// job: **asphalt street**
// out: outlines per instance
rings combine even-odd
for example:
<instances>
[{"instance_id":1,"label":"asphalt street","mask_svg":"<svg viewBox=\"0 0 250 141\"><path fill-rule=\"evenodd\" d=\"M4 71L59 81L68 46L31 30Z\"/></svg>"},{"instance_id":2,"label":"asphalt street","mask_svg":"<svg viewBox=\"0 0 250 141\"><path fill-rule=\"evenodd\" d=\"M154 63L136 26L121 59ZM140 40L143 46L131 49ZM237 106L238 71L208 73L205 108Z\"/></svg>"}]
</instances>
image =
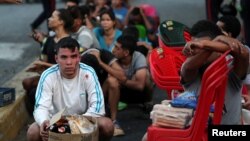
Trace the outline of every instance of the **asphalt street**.
<instances>
[{"instance_id":1,"label":"asphalt street","mask_svg":"<svg viewBox=\"0 0 250 141\"><path fill-rule=\"evenodd\" d=\"M30 28L30 24L35 17L42 11L42 6L38 3L31 3L33 4L12 5L4 4L0 5L0 69L0 86L14 76L18 72L24 68L33 61L39 54L39 45L30 38L29 36L31 32ZM198 0L131 0L132 5L136 6L142 3L148 3L156 7L160 15L161 21L168 19L179 21L189 26L190 26L198 20L205 18L205 10L204 1ZM63 7L63 4L58 2L57 4L57 8ZM45 30L44 23L40 29Z\"/></svg>"},{"instance_id":2,"label":"asphalt street","mask_svg":"<svg viewBox=\"0 0 250 141\"><path fill-rule=\"evenodd\" d=\"M42 6L38 3L32 3L34 4L11 5L0 5L0 86L10 79L18 72L23 69L32 62L39 56L40 50L39 44L35 42L28 36L31 32L30 28L30 24L35 17L42 11ZM205 19L205 1L201 0L131 0L131 4L135 6L142 3L147 3L151 4L156 7L159 13L162 22L163 20L170 19L175 20L183 23L189 26L189 27L197 21L201 19ZM151 120L149 118L149 114L138 105L131 105L125 110L119 112L118 117L122 127L125 131L126 135L125 136L117 137L113 138L112 141L140 141L147 128L151 124ZM156 88L154 92L154 103L159 103L161 100L166 98L166 95L163 91ZM26 127L24 127L17 138L13 141L25 141L26 139L25 135L26 131ZM63 3L57 3L57 8L63 7ZM40 28L45 31L45 24Z\"/></svg>"}]
</instances>

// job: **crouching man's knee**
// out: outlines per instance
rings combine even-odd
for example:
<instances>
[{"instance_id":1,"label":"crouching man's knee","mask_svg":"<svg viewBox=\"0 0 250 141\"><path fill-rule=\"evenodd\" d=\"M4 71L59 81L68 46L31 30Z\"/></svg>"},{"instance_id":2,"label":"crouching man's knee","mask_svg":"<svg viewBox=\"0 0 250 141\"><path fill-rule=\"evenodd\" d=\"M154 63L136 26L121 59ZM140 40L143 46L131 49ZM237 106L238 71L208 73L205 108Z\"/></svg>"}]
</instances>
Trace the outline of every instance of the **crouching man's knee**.
<instances>
[{"instance_id":1,"label":"crouching man's knee","mask_svg":"<svg viewBox=\"0 0 250 141\"><path fill-rule=\"evenodd\" d=\"M108 141L109 140L112 138L114 131L114 129L113 122L111 121L112 120L106 117L100 117L98 118L99 134L99 139L100 137L103 141L103 139Z\"/></svg>"},{"instance_id":2,"label":"crouching man's knee","mask_svg":"<svg viewBox=\"0 0 250 141\"><path fill-rule=\"evenodd\" d=\"M40 128L38 124L34 122L32 125L31 124L27 132L27 140L30 141L41 141L40 132Z\"/></svg>"}]
</instances>

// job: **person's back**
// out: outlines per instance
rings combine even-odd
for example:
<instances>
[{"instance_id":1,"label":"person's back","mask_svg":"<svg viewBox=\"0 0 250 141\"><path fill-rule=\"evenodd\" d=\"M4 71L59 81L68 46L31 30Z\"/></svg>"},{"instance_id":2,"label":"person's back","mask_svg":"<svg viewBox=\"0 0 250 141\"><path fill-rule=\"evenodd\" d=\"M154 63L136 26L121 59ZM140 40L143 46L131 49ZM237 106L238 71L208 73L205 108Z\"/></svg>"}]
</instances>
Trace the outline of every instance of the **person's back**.
<instances>
[{"instance_id":1,"label":"person's back","mask_svg":"<svg viewBox=\"0 0 250 141\"><path fill-rule=\"evenodd\" d=\"M74 19L74 25L72 29L72 32L74 33L71 34L72 38L76 39L80 45L81 46L80 51L81 52L89 48L100 48L99 42L98 41L93 32L84 25L83 24L84 15L82 15L80 8L77 6L73 6L68 8L71 14Z\"/></svg>"},{"instance_id":2,"label":"person's back","mask_svg":"<svg viewBox=\"0 0 250 141\"><path fill-rule=\"evenodd\" d=\"M81 44L82 45L84 49L95 48L99 48L99 49L101 48L99 42L96 37L94 33L89 29L85 26L81 26L79 30L78 29L77 33L72 34L71 36L76 39L78 40L79 44Z\"/></svg>"}]
</instances>

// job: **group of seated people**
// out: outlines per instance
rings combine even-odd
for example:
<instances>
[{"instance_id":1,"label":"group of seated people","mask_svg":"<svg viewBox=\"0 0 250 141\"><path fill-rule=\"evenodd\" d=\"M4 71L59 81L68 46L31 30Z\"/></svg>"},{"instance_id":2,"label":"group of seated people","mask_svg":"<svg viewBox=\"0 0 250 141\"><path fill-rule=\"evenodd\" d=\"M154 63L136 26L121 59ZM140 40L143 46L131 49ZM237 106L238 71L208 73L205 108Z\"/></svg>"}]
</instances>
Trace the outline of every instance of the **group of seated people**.
<instances>
[{"instance_id":1,"label":"group of seated people","mask_svg":"<svg viewBox=\"0 0 250 141\"><path fill-rule=\"evenodd\" d=\"M24 79L23 86L28 96L27 103L30 103L29 110L34 115L35 121L28 130L27 135L29 141L38 140L48 140L48 133L47 129L51 116L66 107L70 114L76 114L97 117L99 128L99 138L103 140L110 140L112 136L125 135L117 120L118 106L119 101L124 101L130 103L142 103L151 101L153 85L148 67L147 57L150 52L155 47L155 40L157 40L156 31L153 25L143 13L143 10L137 7L131 7L128 10L128 3L122 0L112 0L110 7L105 0L94 1L95 8L90 15L90 5L83 5L79 6L77 2L70 0L66 3L66 9L56 9L48 20L48 26L53 32L53 36L49 36L40 31L35 30L32 36L35 40L41 44L41 57L27 71L40 73L40 75ZM186 90L198 90L201 83L199 79L205 66L215 60L219 54L227 50L232 50L231 54L234 58L234 68L229 79L228 92L226 99L227 114L223 115L222 123L227 124L239 124L241 101L240 91L244 80L246 76L249 62L249 50L234 37L223 35L224 27L220 28L211 22L204 20L196 23L191 29L192 41L185 46L184 51L187 58L183 65L181 72L182 83ZM109 109L110 113L109 117L105 117L105 107ZM146 36L142 36L143 32L146 32ZM121 7L120 16L118 11ZM249 101L247 101L248 107L250 106Z\"/></svg>"},{"instance_id":2,"label":"group of seated people","mask_svg":"<svg viewBox=\"0 0 250 141\"><path fill-rule=\"evenodd\" d=\"M79 46L79 56L69 56L70 59L80 58L80 62L88 65L92 67L97 77L94 82L101 86L101 89L103 97L98 101L91 101L87 100L89 104L93 104L97 102L100 104L105 101L105 104L99 105L101 108L108 107L110 112L110 120L114 128L114 134L112 131L112 135L116 136L125 134L121 128L117 120L118 102L122 101L130 103L142 103L151 101L152 89L152 85L150 78L149 71L147 67L147 55L153 47L149 41L145 40L146 36L140 39L140 33L136 25L129 25L121 30L116 27L117 23L117 19L111 7L99 10L99 26L93 28L93 24L91 24L88 11L88 7L86 5L78 6L69 6L67 1L67 9L56 9L48 20L48 26L53 32L52 36L37 30L35 30L32 36L34 40L41 44L41 57L27 70L31 72L36 72L40 74L23 80L23 86L28 96L26 101L29 112L34 115L36 123L32 126L28 132L28 140L35 140L40 137L34 135L34 131L38 131L37 126L45 127L47 124L41 120L48 120L49 117L40 118L36 113L40 113L41 109L53 114L47 106L51 104L52 108L59 110L64 107L70 108L73 107L76 102L64 102L58 105L57 100L53 101L55 91L49 92L43 83L47 83L46 79L50 76L49 73L43 77L47 70L59 63L58 59L60 41L61 42L67 45L62 45L62 48L67 48L74 40L78 42ZM90 110L89 115L98 117L103 116L103 113L93 114ZM100 127L100 130L104 130L104 135L108 135L109 139L111 128L106 131ZM68 69L66 64L71 62L65 62L65 68L66 73L72 71L70 67ZM68 90L71 82L62 81L62 83L68 84L67 88ZM83 114L83 111L74 111L78 114ZM61 65L59 65L59 71L63 72ZM60 100L66 98L63 93ZM46 94L48 91L50 98L48 98ZM91 110L91 105L86 106ZM72 79L66 77L62 75L66 79ZM48 105L43 105L48 102ZM60 84L62 88L64 85ZM62 56L65 57L65 61L67 56ZM64 39L66 43L63 42ZM102 110L98 112L103 112ZM46 135L41 137L46 137Z\"/></svg>"}]
</instances>

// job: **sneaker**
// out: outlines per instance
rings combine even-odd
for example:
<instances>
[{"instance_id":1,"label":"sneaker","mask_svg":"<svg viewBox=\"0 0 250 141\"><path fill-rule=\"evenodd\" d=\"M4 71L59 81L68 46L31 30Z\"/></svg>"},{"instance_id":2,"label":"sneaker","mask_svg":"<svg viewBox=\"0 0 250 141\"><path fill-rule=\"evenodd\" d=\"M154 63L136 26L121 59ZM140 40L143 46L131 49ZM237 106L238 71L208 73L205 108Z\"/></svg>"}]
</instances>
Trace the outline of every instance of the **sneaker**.
<instances>
[{"instance_id":1,"label":"sneaker","mask_svg":"<svg viewBox=\"0 0 250 141\"><path fill-rule=\"evenodd\" d=\"M114 126L114 131L113 136L120 136L125 135L125 133L121 127L120 126L118 122L116 121L118 120L114 120L113 122Z\"/></svg>"},{"instance_id":2,"label":"sneaker","mask_svg":"<svg viewBox=\"0 0 250 141\"><path fill-rule=\"evenodd\" d=\"M123 102L119 102L118 105L118 109L119 111L124 110L127 106L127 104Z\"/></svg>"}]
</instances>

